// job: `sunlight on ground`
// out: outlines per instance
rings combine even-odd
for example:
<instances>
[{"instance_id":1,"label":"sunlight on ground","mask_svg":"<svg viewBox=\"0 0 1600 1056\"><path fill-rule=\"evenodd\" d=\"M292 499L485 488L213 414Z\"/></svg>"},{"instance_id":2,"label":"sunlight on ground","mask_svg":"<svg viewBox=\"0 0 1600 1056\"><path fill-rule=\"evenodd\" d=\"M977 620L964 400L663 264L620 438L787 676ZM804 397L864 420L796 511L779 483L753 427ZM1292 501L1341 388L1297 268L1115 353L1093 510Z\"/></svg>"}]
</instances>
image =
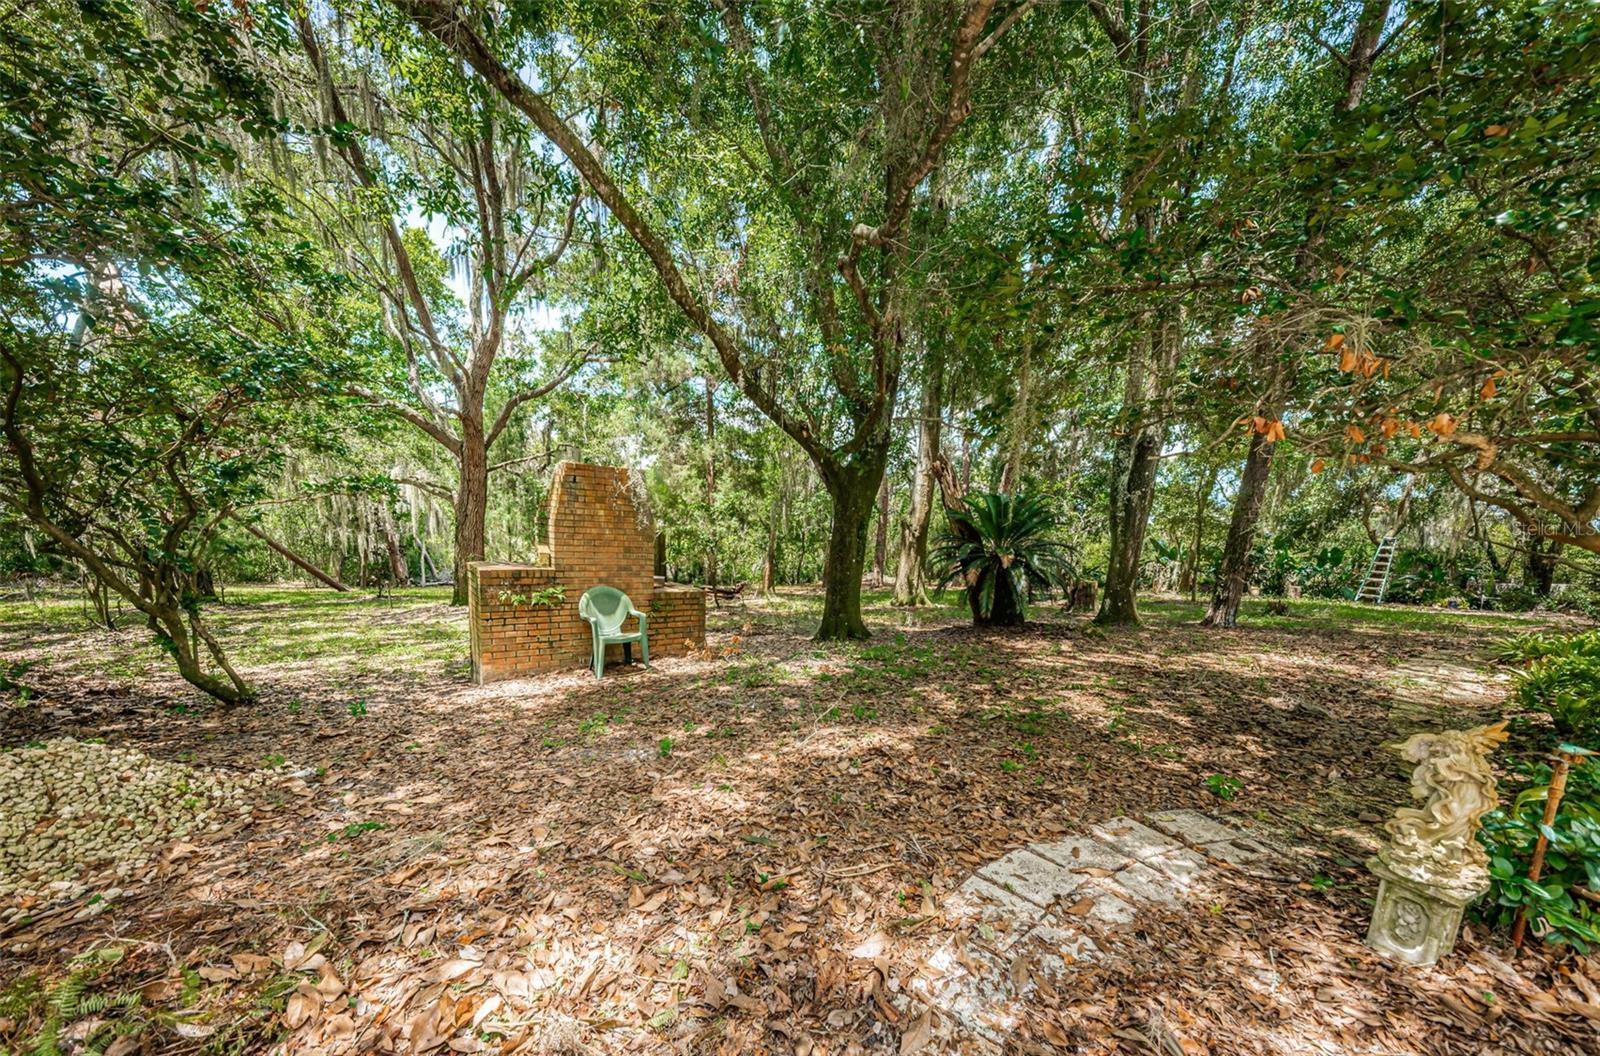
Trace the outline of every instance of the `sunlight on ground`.
<instances>
[{"instance_id":1,"label":"sunlight on ground","mask_svg":"<svg viewBox=\"0 0 1600 1056\"><path fill-rule=\"evenodd\" d=\"M478 687L467 684L465 615L438 589L385 598L251 587L206 611L264 698L232 712L202 701L174 680L139 629L92 630L74 598L0 604L0 647L40 694L8 715L13 738L45 740L63 725L163 760L271 775L251 829L156 863L153 884L120 897L108 918L128 936L169 935L186 970L207 969L195 1000L221 1018L233 1002L273 1001L279 974L220 968L320 940L355 1006L321 1008L315 1049L378 1019L482 1013L480 1029L514 1034L522 1023L563 1024L584 1044L689 1045L708 1022L757 1047L764 1020L802 993L831 1035L872 1041L890 981L904 988L948 933L938 908L974 870L1017 847L1162 806L1229 812L1304 844L1326 886L1234 888L1205 913L1161 925L1196 932L1180 944L1142 932L1109 937L1131 974L1097 976L1070 1015L1036 1003L1023 1010L1026 1029L1145 1020L1136 980L1209 971L1207 990L1171 1004L1216 1029L1249 1000L1273 1008L1283 1025L1237 1032L1266 1053L1341 1045L1352 1019L1305 997L1325 985L1298 943L1314 933L1318 964L1361 964L1372 826L1359 820L1406 798L1404 780L1381 745L1395 736L1394 695L1444 658L1468 665L1503 628L1538 624L1482 614L1294 602L1288 616L1261 616L1252 600L1238 631L1198 628L1198 605L1147 599L1143 629L1103 631L1046 603L1025 630L978 633L967 626L958 598L911 615L868 593L869 642L827 645L808 639L821 599L799 589L711 612L711 655L610 670L601 682L580 670ZM1394 1001L1434 1010L1436 996L1395 992L1381 966L1341 972L1351 1009ZM41 965L99 933L62 931L23 956Z\"/></svg>"}]
</instances>

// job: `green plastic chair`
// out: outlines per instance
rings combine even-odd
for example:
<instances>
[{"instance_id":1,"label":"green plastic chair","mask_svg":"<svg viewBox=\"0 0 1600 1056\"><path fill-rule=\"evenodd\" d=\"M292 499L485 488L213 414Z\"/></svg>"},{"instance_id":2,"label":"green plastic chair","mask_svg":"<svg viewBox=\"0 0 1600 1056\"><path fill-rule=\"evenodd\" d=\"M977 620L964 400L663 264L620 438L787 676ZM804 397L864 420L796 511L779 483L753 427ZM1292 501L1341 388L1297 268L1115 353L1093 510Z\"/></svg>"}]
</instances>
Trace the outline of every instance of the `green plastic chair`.
<instances>
[{"instance_id":1,"label":"green plastic chair","mask_svg":"<svg viewBox=\"0 0 1600 1056\"><path fill-rule=\"evenodd\" d=\"M605 664L605 649L608 644L623 644L625 660L631 663L633 642L640 642L643 665L650 667L647 631L647 615L634 607L626 594L612 587L596 586L585 592L579 603L579 614L590 624L592 637L592 666L597 679L602 678ZM630 615L638 619L638 631L630 633L622 630L622 625Z\"/></svg>"}]
</instances>

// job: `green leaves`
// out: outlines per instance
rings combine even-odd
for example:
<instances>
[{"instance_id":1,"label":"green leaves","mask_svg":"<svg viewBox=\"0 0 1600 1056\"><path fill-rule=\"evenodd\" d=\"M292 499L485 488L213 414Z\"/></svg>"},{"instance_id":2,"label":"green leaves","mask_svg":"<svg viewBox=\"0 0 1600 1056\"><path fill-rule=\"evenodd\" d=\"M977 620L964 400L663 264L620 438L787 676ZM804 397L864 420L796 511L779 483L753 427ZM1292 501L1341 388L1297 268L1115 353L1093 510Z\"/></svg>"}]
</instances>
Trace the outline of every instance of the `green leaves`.
<instances>
[{"instance_id":1,"label":"green leaves","mask_svg":"<svg viewBox=\"0 0 1600 1056\"><path fill-rule=\"evenodd\" d=\"M940 589L958 578L965 584L976 622L1020 623L1025 616L1028 586L1058 587L1073 575L1066 546L1050 537L1058 524L1054 513L1042 496L995 493L970 493L965 497L966 509L948 512L949 527L930 553L931 560L944 568Z\"/></svg>"},{"instance_id":2,"label":"green leaves","mask_svg":"<svg viewBox=\"0 0 1600 1056\"><path fill-rule=\"evenodd\" d=\"M1565 796L1553 826L1542 825L1542 816L1549 789L1550 769L1540 763L1526 769L1525 778L1531 783L1516 796L1511 806L1488 814L1478 838L1490 854L1491 891L1483 915L1499 924L1509 924L1519 908L1526 907L1536 932L1550 943L1571 945L1581 951L1600 941L1600 918L1593 903L1572 891L1576 887L1600 892L1600 764L1588 760L1571 768ZM1549 841L1543 874L1538 882L1528 880L1527 873L1534 847L1540 833Z\"/></svg>"},{"instance_id":3,"label":"green leaves","mask_svg":"<svg viewBox=\"0 0 1600 1056\"><path fill-rule=\"evenodd\" d=\"M196 584L212 540L226 517L258 500L292 451L327 451L341 445L342 393L357 375L341 310L345 286L317 242L282 213L282 199L246 160L260 156L253 137L278 128L271 93L255 67L239 60L254 23L171 0L135 5L116 0L48 0L27 24L21 44L0 55L0 254L15 264L0 271L0 388L11 393L0 412L8 458L0 459L0 503L43 537L57 556L72 559L125 603L142 612L186 678L223 699L243 699L247 689L205 637ZM263 29L248 44L261 59L278 43ZM207 674L202 654L223 669L226 679Z\"/></svg>"}]
</instances>

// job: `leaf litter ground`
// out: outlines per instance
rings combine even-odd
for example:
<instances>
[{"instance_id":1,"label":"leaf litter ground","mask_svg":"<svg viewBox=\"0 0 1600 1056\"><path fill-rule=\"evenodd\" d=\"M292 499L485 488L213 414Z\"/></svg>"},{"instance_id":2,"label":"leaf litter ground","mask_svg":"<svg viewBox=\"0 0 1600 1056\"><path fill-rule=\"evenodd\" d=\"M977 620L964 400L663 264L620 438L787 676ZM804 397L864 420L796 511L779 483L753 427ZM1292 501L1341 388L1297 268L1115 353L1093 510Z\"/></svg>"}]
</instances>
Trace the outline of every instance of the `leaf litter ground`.
<instances>
[{"instance_id":1,"label":"leaf litter ground","mask_svg":"<svg viewBox=\"0 0 1600 1056\"><path fill-rule=\"evenodd\" d=\"M1247 612L1248 628L1220 635L1195 626L1195 606L1152 602L1144 629L1106 633L1046 605L1022 632L974 632L948 607L912 615L873 604L871 643L823 647L804 637L818 599L804 591L714 614L707 654L612 672L600 683L580 672L474 688L464 680L465 616L426 591L377 600L259 589L235 593L216 618L265 699L231 712L205 704L169 677L138 634L86 630L66 605L5 605L0 621L8 669L28 665L3 715L6 749L70 735L194 766L274 775L249 821L163 850L103 909L84 917L84 900L29 905L26 918L0 927L0 989L48 988L81 950L118 944L126 954L100 988L140 993L123 1052L875 1052L1388 1053L1594 1052L1600 1040L1600 970L1584 958L1509 954L1501 937L1472 928L1446 965L1422 970L1393 967L1360 944L1374 886L1359 863L1374 848L1378 821L1406 798L1405 775L1384 743L1427 723L1464 724L1493 711L1505 692L1477 663L1489 639L1521 625L1503 618L1299 603L1285 618ZM912 984L940 949L981 951L995 936L944 911L973 871L1018 848L1167 808L1195 808L1271 835L1285 851L1268 868L1222 874L1204 902L1143 906L1131 923L1083 926L1107 955L1047 979L1020 955L1006 969L1030 980L1019 1016L999 1040L952 1032L947 1012ZM0 1004L0 1044L19 1044L41 1025L38 1002Z\"/></svg>"}]
</instances>

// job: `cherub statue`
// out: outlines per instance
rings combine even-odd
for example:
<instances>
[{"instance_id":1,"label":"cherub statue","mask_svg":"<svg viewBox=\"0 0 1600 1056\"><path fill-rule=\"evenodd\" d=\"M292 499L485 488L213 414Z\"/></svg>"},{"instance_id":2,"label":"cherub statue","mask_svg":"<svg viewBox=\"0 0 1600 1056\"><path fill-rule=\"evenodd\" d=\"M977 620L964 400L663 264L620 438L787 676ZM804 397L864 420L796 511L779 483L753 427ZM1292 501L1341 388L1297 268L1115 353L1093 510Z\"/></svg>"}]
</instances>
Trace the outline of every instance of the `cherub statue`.
<instances>
[{"instance_id":1,"label":"cherub statue","mask_svg":"<svg viewBox=\"0 0 1600 1056\"><path fill-rule=\"evenodd\" d=\"M1451 885L1476 883L1487 869L1488 857L1475 838L1481 817L1497 805L1496 781L1486 756L1507 739L1506 722L1471 729L1416 734L1398 746L1402 758L1417 764L1412 776L1412 795L1426 802L1420 807L1401 807L1386 827L1392 842L1380 854L1390 867L1420 880Z\"/></svg>"}]
</instances>

